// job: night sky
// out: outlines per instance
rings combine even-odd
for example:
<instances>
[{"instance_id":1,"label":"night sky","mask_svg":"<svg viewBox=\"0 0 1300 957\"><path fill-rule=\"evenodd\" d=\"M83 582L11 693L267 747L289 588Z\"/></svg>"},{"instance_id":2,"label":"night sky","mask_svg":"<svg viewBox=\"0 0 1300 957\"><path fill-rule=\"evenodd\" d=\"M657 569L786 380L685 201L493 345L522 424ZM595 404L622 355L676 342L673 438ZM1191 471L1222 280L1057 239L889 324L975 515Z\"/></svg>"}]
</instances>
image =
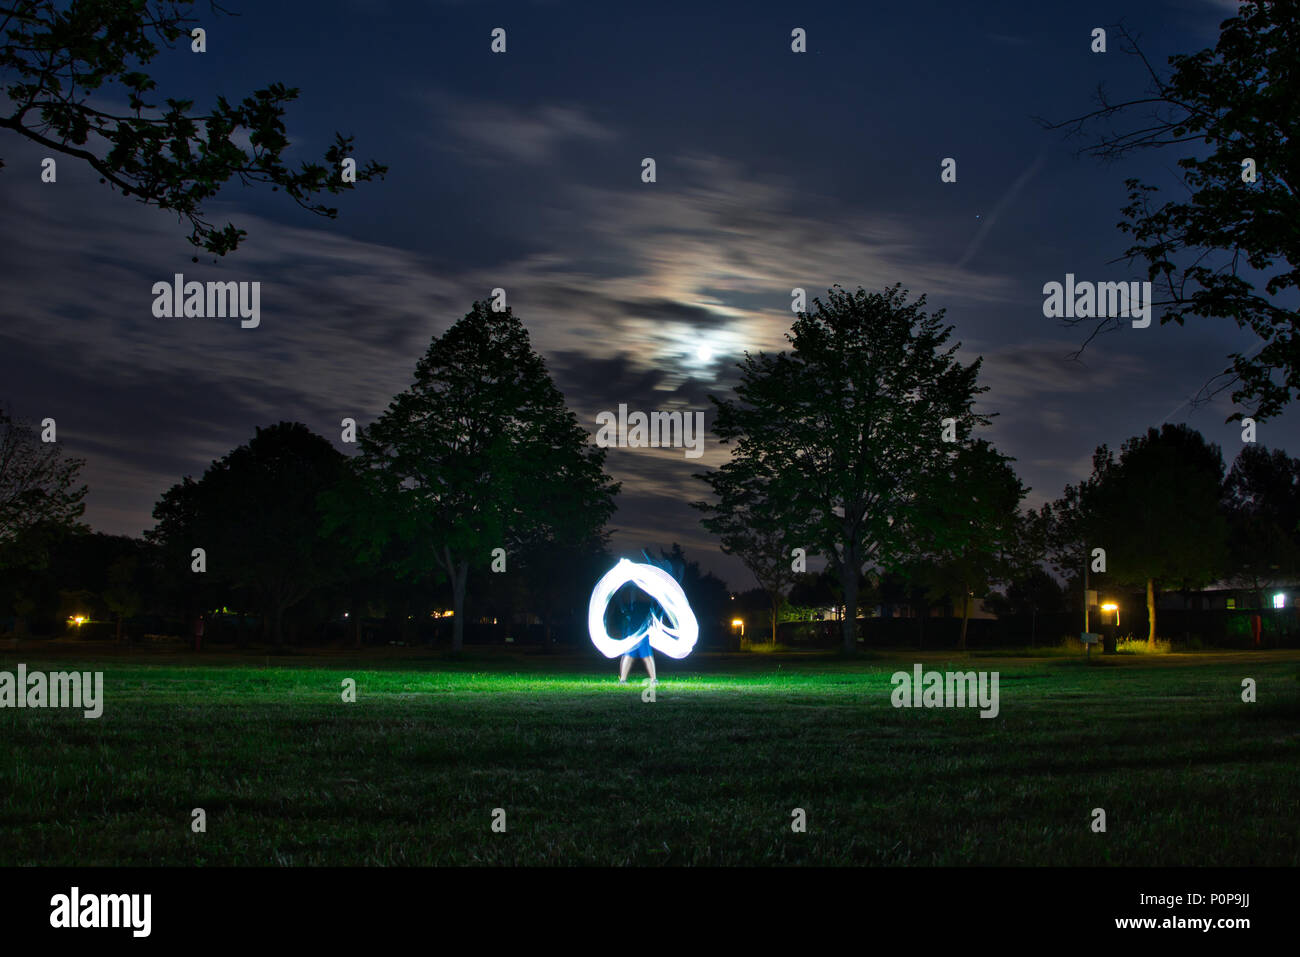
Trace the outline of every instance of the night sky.
<instances>
[{"instance_id":1,"label":"night sky","mask_svg":"<svg viewBox=\"0 0 1300 957\"><path fill-rule=\"evenodd\" d=\"M1166 421L1191 423L1233 458L1241 443L1228 400L1192 410L1186 400L1255 337L1219 320L1106 334L1075 363L1066 358L1086 334L1042 316L1045 281L1145 279L1120 257L1128 238L1117 230L1129 175L1178 191L1172 152L1149 153L1106 166L1032 120L1086 113L1098 81L1118 96L1141 93L1145 76L1112 33L1109 54L1090 53L1090 30L1124 20L1155 62L1211 45L1232 4L1212 2L810 4L507 4L343 2L283 3L238 3L239 17L204 17L209 52L165 51L157 62L161 92L207 104L220 92L235 100L276 80L303 90L287 116L294 162L321 157L335 130L357 136L357 157L389 164L388 178L327 201L342 209L336 222L314 217L267 188L228 186L208 208L209 219L249 230L242 248L218 263L193 253L175 216L110 193L88 166L60 157L57 185L40 183L41 147L0 136L0 210L6 239L0 265L0 403L28 421L54 416L67 451L88 459L86 521L99 532L140 535L162 491L279 420L299 420L338 443L341 417L368 424L409 381L429 341L500 285L581 422L594 433L599 410L705 409L735 383L734 362L746 351L779 349L791 323L790 288L904 286L946 311L968 358L984 355L982 411L999 413L986 436L1013 457L1035 505L1088 474L1092 452ZM737 561L723 556L687 504L707 491L691 474L726 460L712 435L701 460L674 449L610 449L606 467L622 483L614 547L628 551L675 542L738 588L754 586ZM151 287L181 271L188 280L260 280L262 324L253 330L231 320L154 318ZM1300 413L1262 424L1260 443L1300 451ZM790 30L807 29L809 53L790 53ZM941 184L939 162L957 158L958 183ZM491 29L507 29L508 53L490 53ZM641 183L641 159L656 158L658 183Z\"/></svg>"}]
</instances>

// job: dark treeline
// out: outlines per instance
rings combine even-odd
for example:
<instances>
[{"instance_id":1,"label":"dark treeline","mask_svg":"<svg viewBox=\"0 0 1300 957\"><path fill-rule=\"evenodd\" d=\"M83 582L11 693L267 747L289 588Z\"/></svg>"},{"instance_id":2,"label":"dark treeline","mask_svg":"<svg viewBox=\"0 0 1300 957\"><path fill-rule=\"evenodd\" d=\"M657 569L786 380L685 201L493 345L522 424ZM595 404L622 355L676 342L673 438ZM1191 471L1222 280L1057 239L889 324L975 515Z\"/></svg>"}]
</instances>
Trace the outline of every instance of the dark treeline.
<instances>
[{"instance_id":1,"label":"dark treeline","mask_svg":"<svg viewBox=\"0 0 1300 957\"><path fill-rule=\"evenodd\" d=\"M700 622L704 647L731 646L733 616L771 637L822 638L837 629L842 647L902 643L937 647L1048 640L1082 630L1085 595L1097 625L1096 594L1119 600L1129 630L1153 645L1158 635L1191 634L1185 616L1163 623L1160 598L1228 582L1242 595L1234 612L1269 607L1272 590L1300 575L1300 461L1245 439L1229 468L1219 447L1184 425L1167 425L1095 452L1092 472L1039 509L1023 508L1026 490L1009 459L977 434L993 417L978 410L980 361L959 362L951 328L896 286L881 293L835 289L795 320L786 352L745 356L734 395L717 399L713 431L732 453L723 467L700 475L713 497L697 503L705 526L752 571L759 589L735 598L676 545L653 553L676 573ZM604 471L605 454L570 411L515 315L476 302L469 314L432 341L409 386L369 425L340 421L340 448L299 422L259 427L248 442L162 493L143 539L96 534L80 523L86 489L77 482L82 463L63 454L50 419L37 430L0 413L0 613L14 634L80 633L129 640L151 635L250 646L440 642L458 651L467 640L584 647L590 586L612 565L608 524L619 488ZM828 606L837 609L834 622L779 623ZM971 621L979 600L1002 621Z\"/></svg>"},{"instance_id":2,"label":"dark treeline","mask_svg":"<svg viewBox=\"0 0 1300 957\"><path fill-rule=\"evenodd\" d=\"M1037 510L1021 508L1026 492L1009 459L975 433L993 417L976 411L981 360L962 364L952 328L897 286L880 293L833 289L793 323L787 352L746 356L734 397L718 399L714 431L733 453L721 468L699 476L715 495L697 504L725 550L743 559L763 594L750 608L765 615L775 642L783 605L836 609L843 650L896 633L881 625L865 626L864 608L895 614L901 606L920 619L908 640L924 644L927 612L939 606L961 621L947 641L965 649L975 601L983 598L1004 616L1028 617L1033 641L1037 616L1078 609L1074 634L1083 632L1083 609L1102 588L1115 598L1140 589L1148 646L1157 641L1159 595L1230 582L1247 591L1241 607L1262 607L1266 589L1281 582L1293 586L1300 567L1300 461L1254 443L1255 422L1242 422L1242 450L1227 470L1221 449L1185 425L1166 425L1126 440L1117 454L1104 445L1095 451L1092 473ZM805 563L813 555L825 560L826 572L811 577ZM1094 606L1089 625L1102 624Z\"/></svg>"},{"instance_id":3,"label":"dark treeline","mask_svg":"<svg viewBox=\"0 0 1300 957\"><path fill-rule=\"evenodd\" d=\"M612 563L606 528L618 487L603 470L605 451L590 443L513 314L476 303L468 315L431 343L408 388L367 428L344 419L340 439L358 451L350 457L301 423L283 422L262 429L196 478L188 476L164 492L154 510L155 524L141 540L93 533L78 521L86 488L74 486L80 464L31 428L5 417L0 482L0 609L15 633L109 632L121 640L161 634L201 643L265 644L277 650L293 644L444 641L456 651L468 640L546 644L584 640L589 587ZM726 587L675 546L656 555L676 573L700 618L704 642L721 639Z\"/></svg>"},{"instance_id":4,"label":"dark treeline","mask_svg":"<svg viewBox=\"0 0 1300 957\"><path fill-rule=\"evenodd\" d=\"M914 552L912 560L894 570L871 569L858 574L858 600L865 610L855 622L855 640L870 646L930 648L1016 646L1053 643L1082 632L1086 565L1091 629L1101 631L1118 619L1117 632L1153 643L1157 637L1238 647L1253 647L1252 620L1259 615L1265 646L1294 645L1300 638L1296 599L1300 591L1300 460L1257 444L1245 444L1227 468L1221 450L1184 425L1165 426L1126 441L1118 457L1103 447L1096 451L1093 474L1039 509L1019 509L997 525L991 548L971 557L983 587L969 592L962 571L937 556ZM821 572L790 573L775 589L760 587L739 595L735 607L751 621L767 623L767 636L787 645L837 645L845 614L840 574L829 567ZM998 620L967 620L977 595ZM824 609L836 609L835 621L807 620ZM1117 603L1122 619L1100 605ZM1287 597L1283 608L1273 606L1279 592ZM1201 590L1216 587L1215 602Z\"/></svg>"}]
</instances>

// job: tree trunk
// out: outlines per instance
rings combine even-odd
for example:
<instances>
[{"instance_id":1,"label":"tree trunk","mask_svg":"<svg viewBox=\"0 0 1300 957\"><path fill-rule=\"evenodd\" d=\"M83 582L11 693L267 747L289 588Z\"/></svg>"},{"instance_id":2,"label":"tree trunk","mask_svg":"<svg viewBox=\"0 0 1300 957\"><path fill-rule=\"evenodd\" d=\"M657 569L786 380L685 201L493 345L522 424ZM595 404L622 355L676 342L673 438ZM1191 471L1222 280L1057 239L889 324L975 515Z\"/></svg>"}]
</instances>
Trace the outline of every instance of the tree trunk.
<instances>
[{"instance_id":1,"label":"tree trunk","mask_svg":"<svg viewBox=\"0 0 1300 957\"><path fill-rule=\"evenodd\" d=\"M771 635L773 648L775 649L777 642L777 634L779 611L779 592L772 593L771 624Z\"/></svg>"},{"instance_id":2,"label":"tree trunk","mask_svg":"<svg viewBox=\"0 0 1300 957\"><path fill-rule=\"evenodd\" d=\"M853 555L849 552L842 567L841 576L843 588L845 615L842 625L843 652L847 655L854 655L857 649L856 632L858 581L859 569Z\"/></svg>"},{"instance_id":3,"label":"tree trunk","mask_svg":"<svg viewBox=\"0 0 1300 957\"><path fill-rule=\"evenodd\" d=\"M272 632L272 642L274 650L278 651L282 650L283 644L283 612L284 610L282 602L276 601L274 605L271 624Z\"/></svg>"},{"instance_id":4,"label":"tree trunk","mask_svg":"<svg viewBox=\"0 0 1300 957\"><path fill-rule=\"evenodd\" d=\"M412 613L414 605L412 600L408 597L402 602L400 620L398 629L399 639L403 644L408 645L413 644L413 620Z\"/></svg>"},{"instance_id":5,"label":"tree trunk","mask_svg":"<svg viewBox=\"0 0 1300 957\"><path fill-rule=\"evenodd\" d=\"M459 654L463 648L464 634L464 603L468 566L467 562L463 561L456 566L452 575L453 593L453 636L452 649L453 653Z\"/></svg>"},{"instance_id":6,"label":"tree trunk","mask_svg":"<svg viewBox=\"0 0 1300 957\"><path fill-rule=\"evenodd\" d=\"M959 650L966 651L967 628L969 617L970 604L971 604L969 590L964 594L963 605L963 610L959 644Z\"/></svg>"},{"instance_id":7,"label":"tree trunk","mask_svg":"<svg viewBox=\"0 0 1300 957\"><path fill-rule=\"evenodd\" d=\"M1154 583L1153 579L1148 578L1146 585L1146 601L1149 624L1148 647L1154 649L1156 638L1156 610L1154 588Z\"/></svg>"}]
</instances>

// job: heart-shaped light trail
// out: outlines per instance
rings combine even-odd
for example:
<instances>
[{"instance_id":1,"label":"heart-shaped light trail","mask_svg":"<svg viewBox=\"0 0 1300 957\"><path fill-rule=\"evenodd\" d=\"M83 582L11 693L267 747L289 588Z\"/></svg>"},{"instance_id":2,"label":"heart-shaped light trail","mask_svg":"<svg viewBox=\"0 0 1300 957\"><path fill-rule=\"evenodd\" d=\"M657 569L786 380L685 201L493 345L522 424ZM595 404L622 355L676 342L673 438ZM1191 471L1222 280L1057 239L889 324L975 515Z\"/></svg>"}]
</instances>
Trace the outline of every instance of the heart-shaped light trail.
<instances>
[{"instance_id":1,"label":"heart-shaped light trail","mask_svg":"<svg viewBox=\"0 0 1300 957\"><path fill-rule=\"evenodd\" d=\"M635 563L623 559L597 582L589 603L589 633L594 644L606 657L615 658L627 653L648 635L651 647L673 658L684 658L694 649L698 636L698 623L678 582L661 568L647 564ZM668 623L652 612L650 622L633 634L621 639L612 638L607 633L604 622L605 610L616 591L626 583L633 583L657 601L664 610Z\"/></svg>"}]
</instances>

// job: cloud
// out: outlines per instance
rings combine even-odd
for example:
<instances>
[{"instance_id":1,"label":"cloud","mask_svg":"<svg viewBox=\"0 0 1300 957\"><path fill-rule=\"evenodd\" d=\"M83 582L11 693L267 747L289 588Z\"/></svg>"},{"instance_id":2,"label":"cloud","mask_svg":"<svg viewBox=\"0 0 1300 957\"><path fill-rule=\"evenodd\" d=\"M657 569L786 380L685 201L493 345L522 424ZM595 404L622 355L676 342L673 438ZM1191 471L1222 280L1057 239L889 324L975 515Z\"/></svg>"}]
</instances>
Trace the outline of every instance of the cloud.
<instances>
[{"instance_id":1,"label":"cloud","mask_svg":"<svg viewBox=\"0 0 1300 957\"><path fill-rule=\"evenodd\" d=\"M364 425L410 382L414 364L430 342L493 288L502 285L584 427L595 432L595 413L625 402L632 408L714 412L707 395L729 392L744 351L783 349L791 320L790 289L802 285L812 298L834 283L880 289L897 281L950 302L999 304L1010 294L1005 278L934 262L921 225L904 217L858 212L792 184L753 176L729 161L706 155L661 156L658 183L617 188L561 182L532 229L547 245L476 266L462 261L450 268L423 252L349 237L346 220L304 229L240 211L232 214L250 236L228 260L192 264L175 219L69 176L56 197L25 181L0 182L10 219L24 234L0 266L9 293L0 338L5 368L30 363L32 372L20 385L32 416L59 402L58 369L66 370L67 396L101 395L94 409L64 405L59 424L74 452L91 458L89 522L105 530L135 532L151 523L147 514L163 489L252 437L254 426L295 419L336 440L339 418L349 414ZM708 492L691 474L722 464L728 452L709 434L703 459L686 459L681 450L610 449L607 468L625 484L613 525L624 530L615 542L675 540L707 549L714 546L688 505ZM154 319L151 286L177 272L188 278L261 281L262 325L250 331L220 320ZM525 164L568 143L606 136L583 115L548 109L503 156ZM481 137L516 118L505 109L483 118L460 113L460 130ZM218 220L232 213L223 203L209 211ZM713 568L735 564L715 556Z\"/></svg>"},{"instance_id":2,"label":"cloud","mask_svg":"<svg viewBox=\"0 0 1300 957\"><path fill-rule=\"evenodd\" d=\"M1063 342L1031 341L983 352L980 383L989 387L988 397L996 399L999 409L1018 400L1030 400L1036 404L1044 395L1090 393L1099 396L1143 373L1145 367L1138 357L1127 353L1116 353L1094 361L1086 357L1078 359L1067 358L1071 348Z\"/></svg>"},{"instance_id":3,"label":"cloud","mask_svg":"<svg viewBox=\"0 0 1300 957\"><path fill-rule=\"evenodd\" d=\"M528 164L540 164L550 161L564 145L615 140L615 134L578 107L552 104L526 108L480 100L469 100L434 91L426 96L426 102L436 117L458 141L456 149L474 154L481 159L511 160Z\"/></svg>"},{"instance_id":4,"label":"cloud","mask_svg":"<svg viewBox=\"0 0 1300 957\"><path fill-rule=\"evenodd\" d=\"M514 303L547 351L578 351L594 356L627 355L642 366L694 371L690 358L705 344L718 359L714 369L736 362L748 351L781 349L791 322L791 288L804 287L811 299L834 284L879 290L900 281L935 301L1001 303L1010 295L1010 283L992 271L971 272L932 260L918 224L900 216L855 213L789 186L748 178L735 165L712 156L661 158L658 183L619 189L569 185L554 221L541 224L549 235L563 235L564 223L575 219L588 225L573 244L484 270L480 283L486 287L508 275Z\"/></svg>"}]
</instances>

